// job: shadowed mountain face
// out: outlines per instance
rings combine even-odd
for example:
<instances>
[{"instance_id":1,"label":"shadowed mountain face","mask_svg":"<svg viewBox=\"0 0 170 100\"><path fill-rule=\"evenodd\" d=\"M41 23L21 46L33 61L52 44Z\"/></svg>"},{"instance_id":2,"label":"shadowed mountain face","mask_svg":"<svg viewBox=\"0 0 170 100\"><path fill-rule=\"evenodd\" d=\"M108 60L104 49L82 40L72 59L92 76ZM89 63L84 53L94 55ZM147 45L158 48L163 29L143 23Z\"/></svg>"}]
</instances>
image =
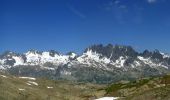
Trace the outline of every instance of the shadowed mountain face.
<instances>
[{"instance_id":1,"label":"shadowed mountain face","mask_svg":"<svg viewBox=\"0 0 170 100\"><path fill-rule=\"evenodd\" d=\"M91 82L98 83L105 83L114 82L122 80L133 80L140 77L154 76L158 76L167 73L170 67L170 57L168 54L162 53L157 50L153 51L153 52L146 50L142 53L135 51L131 46L127 46L113 45L109 44L105 46L101 45L95 45L91 46L85 50L83 54L77 55L76 53L70 52L65 55L61 54L56 51L52 50L44 52L40 52L35 50L31 50L27 52L22 54L18 54L13 52L6 52L0 56L0 67L1 71L7 72L15 75L19 75L39 77L47 77L53 79L63 79L75 81Z\"/></svg>"},{"instance_id":2,"label":"shadowed mountain face","mask_svg":"<svg viewBox=\"0 0 170 100\"><path fill-rule=\"evenodd\" d=\"M91 51L96 52L103 55L103 56L107 56L106 57L111 59L112 60L116 60L121 56L127 56L132 58L136 58L138 54L131 46L122 46L116 45L114 46L110 44L106 45L108 46L98 45L94 45L87 49L86 48L86 52L89 50L93 50Z\"/></svg>"}]
</instances>

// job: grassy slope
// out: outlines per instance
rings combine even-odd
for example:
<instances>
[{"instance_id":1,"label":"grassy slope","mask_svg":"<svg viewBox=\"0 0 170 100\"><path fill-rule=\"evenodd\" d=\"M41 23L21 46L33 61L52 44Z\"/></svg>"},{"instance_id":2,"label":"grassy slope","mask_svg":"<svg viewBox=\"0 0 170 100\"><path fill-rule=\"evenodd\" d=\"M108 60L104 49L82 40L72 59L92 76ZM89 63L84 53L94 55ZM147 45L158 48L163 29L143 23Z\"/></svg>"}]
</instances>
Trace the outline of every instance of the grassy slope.
<instances>
[{"instance_id":1,"label":"grassy slope","mask_svg":"<svg viewBox=\"0 0 170 100\"><path fill-rule=\"evenodd\" d=\"M74 83L66 81L56 81L44 79L35 79L37 80L33 81L39 84L38 86L32 85L30 86L26 84L28 81L32 81L34 80L24 79L8 75L7 76L6 78L1 76L0 77L0 100L89 100L88 98L96 97L100 96L100 97L104 95L105 93L105 92L102 88L104 87L101 85L92 84ZM52 89L48 89L47 86L52 87L53 87ZM19 90L19 88L22 89L26 89L23 91ZM0 75L2 75L1 73Z\"/></svg>"},{"instance_id":2,"label":"grassy slope","mask_svg":"<svg viewBox=\"0 0 170 100\"><path fill-rule=\"evenodd\" d=\"M86 83L77 83L65 81L57 81L45 79L41 79L39 78L35 80L23 79L9 75L5 75L7 76L6 78L1 76L0 77L0 100L92 100L99 97L105 96L124 97L121 99L126 100L170 100L170 75L165 76L163 77L151 78L147 78L130 82L121 82L110 85L106 88L106 86L105 85L101 85ZM30 86L26 84L29 81L33 81L39 84L38 86L34 85ZM48 89L47 86L52 87L54 87L52 89ZM26 89L23 91L19 90L19 88L22 89Z\"/></svg>"},{"instance_id":3,"label":"grassy slope","mask_svg":"<svg viewBox=\"0 0 170 100\"><path fill-rule=\"evenodd\" d=\"M167 75L163 77L153 78L149 78L138 80L131 82L121 82L114 84L110 85L106 90L107 92L107 96L113 96L124 97L121 99L130 100L170 100L170 75Z\"/></svg>"}]
</instances>

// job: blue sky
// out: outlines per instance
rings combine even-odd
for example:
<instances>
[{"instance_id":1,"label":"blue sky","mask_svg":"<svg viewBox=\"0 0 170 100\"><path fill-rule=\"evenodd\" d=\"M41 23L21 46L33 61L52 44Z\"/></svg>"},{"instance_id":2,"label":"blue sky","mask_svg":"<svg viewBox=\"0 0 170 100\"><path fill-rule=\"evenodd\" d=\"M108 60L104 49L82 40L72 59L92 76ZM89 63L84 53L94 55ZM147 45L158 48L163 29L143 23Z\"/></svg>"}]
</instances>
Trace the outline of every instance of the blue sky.
<instances>
[{"instance_id":1,"label":"blue sky","mask_svg":"<svg viewBox=\"0 0 170 100\"><path fill-rule=\"evenodd\" d=\"M19 52L25 52L30 49L45 50L49 50L53 49L65 53L70 51L74 51L80 53L87 47L93 44L106 44L110 43L112 44L131 45L136 49L140 51L147 49L151 50L158 49L164 52L170 53L170 0L0 0L0 52L8 50Z\"/></svg>"}]
</instances>

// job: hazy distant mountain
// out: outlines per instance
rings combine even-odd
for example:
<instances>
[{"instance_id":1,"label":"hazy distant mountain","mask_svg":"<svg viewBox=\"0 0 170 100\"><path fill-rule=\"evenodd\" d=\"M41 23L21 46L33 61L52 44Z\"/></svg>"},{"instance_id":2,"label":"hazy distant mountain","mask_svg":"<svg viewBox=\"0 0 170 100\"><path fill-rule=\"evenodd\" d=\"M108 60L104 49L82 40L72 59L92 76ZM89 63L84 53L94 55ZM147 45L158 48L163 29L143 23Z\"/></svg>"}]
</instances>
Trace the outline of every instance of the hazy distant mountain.
<instances>
[{"instance_id":1,"label":"hazy distant mountain","mask_svg":"<svg viewBox=\"0 0 170 100\"><path fill-rule=\"evenodd\" d=\"M170 67L170 56L157 50L153 51L153 52L146 50L142 53L136 51L130 46L126 46L114 45L108 44L107 46L99 45L94 45L84 50L83 54L79 55L73 52L70 52L65 55L59 53L53 50L42 52L34 50L31 50L23 54L20 54L8 51L0 55L0 67L1 71L8 72L15 75L31 76L38 77L45 77L53 79L63 79L75 81L93 82L102 83L106 83L123 80L131 80L142 77L151 76L155 76L162 75L168 72Z\"/></svg>"}]
</instances>

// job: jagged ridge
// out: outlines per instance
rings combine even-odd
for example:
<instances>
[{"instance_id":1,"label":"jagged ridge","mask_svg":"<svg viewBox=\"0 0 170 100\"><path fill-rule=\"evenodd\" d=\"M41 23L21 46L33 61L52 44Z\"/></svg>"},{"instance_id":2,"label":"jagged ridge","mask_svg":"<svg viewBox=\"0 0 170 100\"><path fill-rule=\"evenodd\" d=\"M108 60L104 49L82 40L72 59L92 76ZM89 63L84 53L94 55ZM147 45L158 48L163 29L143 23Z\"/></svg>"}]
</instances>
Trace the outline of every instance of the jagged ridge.
<instances>
[{"instance_id":1,"label":"jagged ridge","mask_svg":"<svg viewBox=\"0 0 170 100\"><path fill-rule=\"evenodd\" d=\"M5 71L14 73L14 68L15 70L15 74L22 74L27 75L42 76L38 74L41 73L46 73L50 70L54 71L50 78L59 79L57 78L85 81L89 81L87 77L86 73L92 74L90 80L91 81L94 82L92 81L100 80L101 77L107 79L104 81L110 81L115 80L115 79L117 75L118 76L122 79L127 79L123 76L126 75L130 75L125 77L135 78L143 76L158 75L164 74L164 73L168 72L170 65L170 56L164 53L162 53L157 50L151 52L147 50L146 50L142 53L140 53L136 51L130 46L124 46L116 45L114 46L110 44L109 44L105 46L101 45L94 45L86 49L85 50L83 54L79 55L75 53L71 52L65 55L61 54L56 51L52 50L44 52L40 52L35 50L30 50L27 52L23 54L19 54L12 52L6 52L0 56L0 69ZM24 68L28 68L29 65L31 69L32 67L33 72L17 72L15 69L20 70ZM38 71L34 71L38 69L40 70ZM42 70L44 71L45 69L45 72L41 72ZM98 77L100 78L95 78Z\"/></svg>"}]
</instances>

